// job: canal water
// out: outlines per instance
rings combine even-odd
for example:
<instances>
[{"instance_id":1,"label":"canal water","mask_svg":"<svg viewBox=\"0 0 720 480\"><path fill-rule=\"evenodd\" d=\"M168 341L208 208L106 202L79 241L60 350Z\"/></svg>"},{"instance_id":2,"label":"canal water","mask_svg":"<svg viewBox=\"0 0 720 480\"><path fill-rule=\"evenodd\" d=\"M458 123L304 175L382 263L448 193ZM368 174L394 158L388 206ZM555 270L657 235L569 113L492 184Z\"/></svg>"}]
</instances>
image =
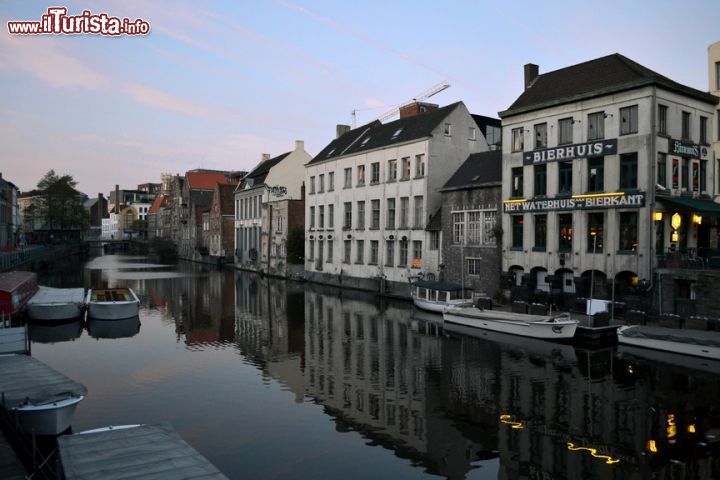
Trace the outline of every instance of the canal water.
<instances>
[{"instance_id":1,"label":"canal water","mask_svg":"<svg viewBox=\"0 0 720 480\"><path fill-rule=\"evenodd\" d=\"M141 257L106 255L82 263L69 258L38 273L42 285L69 287L131 286L142 300L139 318L113 322L75 322L57 326L31 326L33 355L88 387L89 393L74 415L74 432L110 425L168 422L191 444L230 478L281 479L357 478L550 479L720 478L720 364L612 348L590 351L563 345L490 333L473 336L443 329L440 317L418 312L408 303L380 299L368 294L268 278L245 272L211 270L194 264L162 265Z\"/></svg>"}]
</instances>

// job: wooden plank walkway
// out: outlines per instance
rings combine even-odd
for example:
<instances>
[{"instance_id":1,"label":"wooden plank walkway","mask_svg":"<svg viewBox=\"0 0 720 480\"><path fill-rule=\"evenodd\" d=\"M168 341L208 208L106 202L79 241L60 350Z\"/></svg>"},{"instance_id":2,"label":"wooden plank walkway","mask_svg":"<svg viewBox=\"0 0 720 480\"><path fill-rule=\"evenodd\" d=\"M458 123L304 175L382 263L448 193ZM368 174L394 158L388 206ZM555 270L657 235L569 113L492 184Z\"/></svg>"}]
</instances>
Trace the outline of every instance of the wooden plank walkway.
<instances>
[{"instance_id":1,"label":"wooden plank walkway","mask_svg":"<svg viewBox=\"0 0 720 480\"><path fill-rule=\"evenodd\" d=\"M26 476L26 473L22 465L16 455L13 449L5 437L2 431L0 431L0 477L4 480L25 480Z\"/></svg>"},{"instance_id":2,"label":"wooden plank walkway","mask_svg":"<svg viewBox=\"0 0 720 480\"><path fill-rule=\"evenodd\" d=\"M118 427L113 430L66 435L58 438L58 446L66 480L119 480L141 479L164 480L191 479L198 480L229 480L204 457L184 441L169 424L144 425L127 428Z\"/></svg>"}]
</instances>

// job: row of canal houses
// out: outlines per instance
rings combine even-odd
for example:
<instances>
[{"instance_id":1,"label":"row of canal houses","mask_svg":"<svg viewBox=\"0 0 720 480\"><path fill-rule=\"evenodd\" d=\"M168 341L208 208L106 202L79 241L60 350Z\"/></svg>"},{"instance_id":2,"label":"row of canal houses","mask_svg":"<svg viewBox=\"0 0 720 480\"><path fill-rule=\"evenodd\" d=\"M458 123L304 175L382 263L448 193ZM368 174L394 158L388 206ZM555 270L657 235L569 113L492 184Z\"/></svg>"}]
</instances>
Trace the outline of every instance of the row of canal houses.
<instances>
[{"instance_id":1,"label":"row of canal houses","mask_svg":"<svg viewBox=\"0 0 720 480\"><path fill-rule=\"evenodd\" d=\"M702 290L710 267L720 266L717 193L720 134L717 96L682 85L621 55L615 54L543 74L532 64L525 65L525 90L497 119L471 113L462 101L445 106L416 102L402 108L398 120L384 124L377 121L355 128L338 124L335 137L314 157L305 152L303 141L296 141L293 150L274 157L266 154L250 173L194 170L183 176L163 176L163 192L150 207L150 235L174 239L184 258L221 257L241 268L279 276L301 275L312 281L403 296L414 279L441 280L462 283L488 295L510 289L602 298L643 290L667 294L653 296L658 311L677 311L676 299L693 301L713 295ZM720 60L709 60L711 90L716 93Z\"/></svg>"}]
</instances>

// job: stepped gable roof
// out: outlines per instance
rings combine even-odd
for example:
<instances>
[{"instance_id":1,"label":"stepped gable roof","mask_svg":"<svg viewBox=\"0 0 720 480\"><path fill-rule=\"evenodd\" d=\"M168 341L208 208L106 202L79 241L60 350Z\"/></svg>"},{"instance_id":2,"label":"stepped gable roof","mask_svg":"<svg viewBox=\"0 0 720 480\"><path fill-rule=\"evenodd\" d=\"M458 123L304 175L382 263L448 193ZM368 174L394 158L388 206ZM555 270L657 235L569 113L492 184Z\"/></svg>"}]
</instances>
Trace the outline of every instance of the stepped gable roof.
<instances>
[{"instance_id":1,"label":"stepped gable roof","mask_svg":"<svg viewBox=\"0 0 720 480\"><path fill-rule=\"evenodd\" d=\"M376 120L368 124L349 131L332 141L311 160L308 165L343 156L401 143L429 136L432 132L461 102L456 102L446 106L424 113L397 120L384 124Z\"/></svg>"},{"instance_id":2,"label":"stepped gable roof","mask_svg":"<svg viewBox=\"0 0 720 480\"><path fill-rule=\"evenodd\" d=\"M165 195L160 195L156 196L149 210L149 214L156 214L163 204L165 199Z\"/></svg>"},{"instance_id":3,"label":"stepped gable roof","mask_svg":"<svg viewBox=\"0 0 720 480\"><path fill-rule=\"evenodd\" d=\"M221 215L234 215L234 197L235 185L217 185L218 194L220 205L220 211Z\"/></svg>"},{"instance_id":4,"label":"stepped gable roof","mask_svg":"<svg viewBox=\"0 0 720 480\"><path fill-rule=\"evenodd\" d=\"M499 113L502 118L547 107L645 86L654 85L713 104L718 104L718 98L705 92L678 83L618 53L610 55L539 75L530 86L515 101L507 110Z\"/></svg>"},{"instance_id":5,"label":"stepped gable roof","mask_svg":"<svg viewBox=\"0 0 720 480\"><path fill-rule=\"evenodd\" d=\"M185 178L188 184L188 188L191 190L214 190L216 184L235 184L231 179L230 172L206 170L194 170L186 172Z\"/></svg>"},{"instance_id":6,"label":"stepped gable roof","mask_svg":"<svg viewBox=\"0 0 720 480\"><path fill-rule=\"evenodd\" d=\"M249 185L251 187L258 186L264 184L266 178L271 168L278 164L289 155L293 152L289 151L275 157L262 161L244 177L243 177L241 185ZM242 190L242 186L238 187Z\"/></svg>"},{"instance_id":7,"label":"stepped gable roof","mask_svg":"<svg viewBox=\"0 0 720 480\"><path fill-rule=\"evenodd\" d=\"M450 178L440 191L462 188L476 187L491 184L499 184L502 180L502 150L493 150L484 152L470 154L466 160Z\"/></svg>"}]
</instances>

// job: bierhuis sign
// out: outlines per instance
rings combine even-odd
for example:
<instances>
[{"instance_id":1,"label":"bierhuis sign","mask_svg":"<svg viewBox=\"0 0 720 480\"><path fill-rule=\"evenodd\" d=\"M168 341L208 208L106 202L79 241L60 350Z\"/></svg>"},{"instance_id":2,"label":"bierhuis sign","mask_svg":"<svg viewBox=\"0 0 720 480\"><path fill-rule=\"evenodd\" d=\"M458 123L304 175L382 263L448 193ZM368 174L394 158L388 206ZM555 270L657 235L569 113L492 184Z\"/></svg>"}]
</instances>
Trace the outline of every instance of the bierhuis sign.
<instances>
[{"instance_id":1,"label":"bierhuis sign","mask_svg":"<svg viewBox=\"0 0 720 480\"><path fill-rule=\"evenodd\" d=\"M536 150L523 153L523 161L524 165L540 164L557 161L571 160L578 158L582 158L597 157L607 155L612 155L617 153L617 139L608 139L606 140L600 140L579 144L565 145L552 148Z\"/></svg>"},{"instance_id":2,"label":"bierhuis sign","mask_svg":"<svg viewBox=\"0 0 720 480\"><path fill-rule=\"evenodd\" d=\"M631 194L621 193L605 195L569 198L541 199L535 199L518 201L510 200L504 202L504 213L510 213L541 212L552 211L562 211L596 209L623 208L642 208L645 204L645 192L639 192Z\"/></svg>"}]
</instances>

